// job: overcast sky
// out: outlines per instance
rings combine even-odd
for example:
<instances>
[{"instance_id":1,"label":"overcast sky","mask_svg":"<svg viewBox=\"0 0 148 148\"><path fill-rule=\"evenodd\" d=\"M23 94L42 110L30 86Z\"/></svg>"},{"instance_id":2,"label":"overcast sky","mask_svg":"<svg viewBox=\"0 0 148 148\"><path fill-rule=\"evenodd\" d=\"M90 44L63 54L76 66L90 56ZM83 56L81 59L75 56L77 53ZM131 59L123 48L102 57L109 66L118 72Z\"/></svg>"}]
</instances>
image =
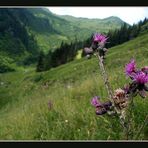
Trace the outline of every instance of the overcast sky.
<instances>
[{"instance_id":1,"label":"overcast sky","mask_svg":"<svg viewBox=\"0 0 148 148\"><path fill-rule=\"evenodd\" d=\"M50 11L56 14L63 15L71 15L77 17L94 18L101 18L99 19L105 18L111 16L116 16L120 18L124 21L132 25L133 23L137 23L139 21L144 19L145 17L148 18L148 7L64 7L61 6L57 7L47 7Z\"/></svg>"}]
</instances>

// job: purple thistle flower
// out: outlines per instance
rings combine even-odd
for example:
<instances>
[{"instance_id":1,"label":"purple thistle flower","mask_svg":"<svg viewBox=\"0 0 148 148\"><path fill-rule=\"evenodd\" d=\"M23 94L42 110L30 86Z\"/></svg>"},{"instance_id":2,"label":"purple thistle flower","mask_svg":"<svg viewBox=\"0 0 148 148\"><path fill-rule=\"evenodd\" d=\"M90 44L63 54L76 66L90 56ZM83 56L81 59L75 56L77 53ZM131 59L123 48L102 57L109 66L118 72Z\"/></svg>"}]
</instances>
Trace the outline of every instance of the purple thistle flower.
<instances>
[{"instance_id":1,"label":"purple thistle flower","mask_svg":"<svg viewBox=\"0 0 148 148\"><path fill-rule=\"evenodd\" d=\"M109 38L107 37L106 36L99 33L96 33L93 37L93 41L95 42L99 42L106 43L107 40Z\"/></svg>"},{"instance_id":2,"label":"purple thistle flower","mask_svg":"<svg viewBox=\"0 0 148 148\"><path fill-rule=\"evenodd\" d=\"M133 59L129 62L131 63L126 64L125 69L126 75L132 77L132 74L136 72L136 64L134 59Z\"/></svg>"},{"instance_id":3,"label":"purple thistle flower","mask_svg":"<svg viewBox=\"0 0 148 148\"><path fill-rule=\"evenodd\" d=\"M102 103L99 101L100 97L98 96L96 96L92 98L91 103L93 106L97 107L98 106L102 106Z\"/></svg>"},{"instance_id":4,"label":"purple thistle flower","mask_svg":"<svg viewBox=\"0 0 148 148\"><path fill-rule=\"evenodd\" d=\"M138 72L134 75L133 76L134 81L135 81L139 84L144 84L148 82L148 75L145 73L141 71Z\"/></svg>"},{"instance_id":5,"label":"purple thistle flower","mask_svg":"<svg viewBox=\"0 0 148 148\"><path fill-rule=\"evenodd\" d=\"M96 96L92 98L91 103L95 108L95 111L96 115L102 115L106 113L111 110L112 105L111 101L109 101L102 103L99 101L100 97L98 96Z\"/></svg>"},{"instance_id":6,"label":"purple thistle flower","mask_svg":"<svg viewBox=\"0 0 148 148\"><path fill-rule=\"evenodd\" d=\"M124 87L124 90L126 94L133 94L131 95L136 96L138 94L143 98L144 98L148 95L146 95L146 91L148 91L148 86L147 88L146 83L148 83L148 66L146 66L142 68L141 69L141 70L136 69L136 64L134 59L133 59L126 65L125 70L126 74L132 79L132 83L129 84L129 86Z\"/></svg>"},{"instance_id":7,"label":"purple thistle flower","mask_svg":"<svg viewBox=\"0 0 148 148\"><path fill-rule=\"evenodd\" d=\"M112 101L107 101L107 102L100 104L102 105L96 106L96 115L102 115L106 113L111 110L112 103L110 102Z\"/></svg>"}]
</instances>

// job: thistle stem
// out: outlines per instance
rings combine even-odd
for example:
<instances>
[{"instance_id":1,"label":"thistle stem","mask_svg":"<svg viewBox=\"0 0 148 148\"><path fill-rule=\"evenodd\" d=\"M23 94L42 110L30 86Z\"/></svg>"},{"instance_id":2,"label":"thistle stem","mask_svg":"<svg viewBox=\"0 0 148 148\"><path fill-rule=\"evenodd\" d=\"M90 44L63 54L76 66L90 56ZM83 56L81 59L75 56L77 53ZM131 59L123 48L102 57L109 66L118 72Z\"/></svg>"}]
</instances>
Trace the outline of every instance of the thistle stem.
<instances>
[{"instance_id":1,"label":"thistle stem","mask_svg":"<svg viewBox=\"0 0 148 148\"><path fill-rule=\"evenodd\" d=\"M97 57L98 55L99 63L100 67L104 81L106 87L109 97L109 98L113 98L113 95L112 90L109 83L107 74L104 67L103 60L99 55L98 53Z\"/></svg>"},{"instance_id":2,"label":"thistle stem","mask_svg":"<svg viewBox=\"0 0 148 148\"><path fill-rule=\"evenodd\" d=\"M103 63L103 60L100 56L98 52L97 55L97 56L99 60L99 63L102 76L104 80L104 83L106 87L109 97L109 98L112 103L114 108L117 113L118 115L119 113L119 112L117 108L115 106L113 99L113 95L112 90L109 83L107 74Z\"/></svg>"},{"instance_id":3,"label":"thistle stem","mask_svg":"<svg viewBox=\"0 0 148 148\"><path fill-rule=\"evenodd\" d=\"M100 56L98 52L97 53L97 57L99 60L99 64L102 76L104 80L104 83L106 87L109 97L109 99L112 103L114 109L117 114L118 118L119 117L121 125L122 125L125 130L126 128L126 131L128 131L126 125L125 126L125 121L123 117L121 116L121 112L117 109L113 100L113 95L112 90L110 84L108 80L108 76L105 69L103 62L103 60Z\"/></svg>"}]
</instances>

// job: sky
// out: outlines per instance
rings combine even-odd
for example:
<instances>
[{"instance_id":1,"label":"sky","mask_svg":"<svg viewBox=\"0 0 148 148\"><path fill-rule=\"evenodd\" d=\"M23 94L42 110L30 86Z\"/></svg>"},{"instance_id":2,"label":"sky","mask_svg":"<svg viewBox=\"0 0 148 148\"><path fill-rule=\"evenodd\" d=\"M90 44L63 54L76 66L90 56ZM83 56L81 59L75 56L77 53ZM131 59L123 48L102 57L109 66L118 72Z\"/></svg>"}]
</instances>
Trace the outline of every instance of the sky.
<instances>
[{"instance_id":1,"label":"sky","mask_svg":"<svg viewBox=\"0 0 148 148\"><path fill-rule=\"evenodd\" d=\"M57 7L47 7L50 11L56 14L63 15L71 15L77 17L92 18L96 18L101 19L112 16L116 16L120 18L124 21L131 25L138 22L139 21L144 19L145 17L148 18L148 6L146 7L112 7L64 7L61 6Z\"/></svg>"}]
</instances>

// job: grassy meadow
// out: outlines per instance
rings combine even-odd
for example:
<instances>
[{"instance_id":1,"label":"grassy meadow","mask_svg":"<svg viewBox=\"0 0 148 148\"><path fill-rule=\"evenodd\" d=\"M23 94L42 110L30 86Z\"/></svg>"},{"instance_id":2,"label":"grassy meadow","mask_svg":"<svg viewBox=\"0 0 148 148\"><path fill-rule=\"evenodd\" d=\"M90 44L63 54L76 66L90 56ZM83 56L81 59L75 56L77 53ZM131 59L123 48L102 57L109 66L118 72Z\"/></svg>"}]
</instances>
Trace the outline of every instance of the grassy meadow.
<instances>
[{"instance_id":1,"label":"grassy meadow","mask_svg":"<svg viewBox=\"0 0 148 148\"><path fill-rule=\"evenodd\" d=\"M108 96L99 67L98 60L95 56L91 59L79 58L71 62L45 72L36 73L34 67L26 68L17 68L17 72L11 72L3 74L0 74L0 139L3 140L125 140L125 136L123 132L123 129L116 117L111 117L106 114L98 117L95 113L95 109L90 102L92 97L97 95L100 96L102 101L108 100ZM137 67L141 68L143 66L148 65L148 33L121 45L109 49L105 61L105 65L111 86L113 90L122 87L130 82L130 79L126 77L124 70L125 64L129 62L131 58L136 59ZM145 117L148 113L148 98L143 99L138 96L134 100L135 104L133 113L134 119L133 125L136 132L142 123ZM148 140L148 127L146 126L140 136L136 140Z\"/></svg>"}]
</instances>

